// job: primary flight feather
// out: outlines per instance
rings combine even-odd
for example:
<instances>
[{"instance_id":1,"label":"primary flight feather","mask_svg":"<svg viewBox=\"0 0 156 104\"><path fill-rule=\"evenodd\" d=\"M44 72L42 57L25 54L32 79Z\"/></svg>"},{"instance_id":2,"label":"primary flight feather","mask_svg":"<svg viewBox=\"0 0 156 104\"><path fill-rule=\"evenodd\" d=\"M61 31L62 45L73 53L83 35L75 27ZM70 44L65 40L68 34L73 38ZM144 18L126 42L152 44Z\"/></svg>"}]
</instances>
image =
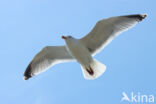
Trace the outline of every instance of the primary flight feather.
<instances>
[{"instance_id":1,"label":"primary flight feather","mask_svg":"<svg viewBox=\"0 0 156 104\"><path fill-rule=\"evenodd\" d=\"M61 37L65 40L66 44L65 46L47 46L44 48L35 56L26 69L24 73L24 79L26 80L30 78L35 75L36 75L44 71L54 65L59 63L72 61L76 60L77 62L81 64L82 71L85 79L95 79L102 75L105 71L106 70L106 66L93 58L92 56L94 55L102 49L110 42L120 33L134 26L139 22L143 20L147 15L145 14L134 14L136 15L132 15L118 16L109 18L98 21L93 29L85 36L81 39L75 39L74 37L70 36L63 36Z\"/></svg>"}]
</instances>

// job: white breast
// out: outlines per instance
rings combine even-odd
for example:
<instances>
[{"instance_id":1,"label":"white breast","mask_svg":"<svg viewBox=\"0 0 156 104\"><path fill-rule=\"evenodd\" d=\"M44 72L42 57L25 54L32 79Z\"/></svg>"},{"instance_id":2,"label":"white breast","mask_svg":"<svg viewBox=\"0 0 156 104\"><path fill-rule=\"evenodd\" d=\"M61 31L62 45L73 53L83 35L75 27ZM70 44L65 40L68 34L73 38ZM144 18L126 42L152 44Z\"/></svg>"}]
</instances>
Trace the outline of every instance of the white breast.
<instances>
[{"instance_id":1,"label":"white breast","mask_svg":"<svg viewBox=\"0 0 156 104\"><path fill-rule=\"evenodd\" d=\"M81 44L79 40L73 39L68 39L70 40L66 40L67 47L70 52L80 64L85 65L89 65L92 60L93 60L91 56L89 51L87 50L85 46Z\"/></svg>"}]
</instances>

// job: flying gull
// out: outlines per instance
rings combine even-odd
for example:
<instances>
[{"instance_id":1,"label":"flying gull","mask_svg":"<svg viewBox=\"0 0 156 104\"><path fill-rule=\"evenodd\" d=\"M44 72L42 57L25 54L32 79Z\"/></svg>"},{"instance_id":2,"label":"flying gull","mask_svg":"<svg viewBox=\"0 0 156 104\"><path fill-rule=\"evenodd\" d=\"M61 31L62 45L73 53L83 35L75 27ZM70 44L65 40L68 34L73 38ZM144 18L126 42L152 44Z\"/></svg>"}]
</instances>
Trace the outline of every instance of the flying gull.
<instances>
[{"instance_id":1,"label":"flying gull","mask_svg":"<svg viewBox=\"0 0 156 104\"><path fill-rule=\"evenodd\" d=\"M147 15L145 14L135 14L133 15L129 15L112 17L101 20L97 22L95 26L87 35L80 39L77 39L71 36L62 36L66 43L66 45L62 46L47 46L44 48L35 56L26 69L24 73L24 79L27 80L32 77L42 72L56 64L64 62L70 62L76 60L81 66L83 75L85 79L91 79L89 80L95 79L102 75L105 71L106 70L106 66L98 61L92 57L100 51L117 36L122 32L126 30L127 30L135 25L139 22L143 20Z\"/></svg>"}]
</instances>

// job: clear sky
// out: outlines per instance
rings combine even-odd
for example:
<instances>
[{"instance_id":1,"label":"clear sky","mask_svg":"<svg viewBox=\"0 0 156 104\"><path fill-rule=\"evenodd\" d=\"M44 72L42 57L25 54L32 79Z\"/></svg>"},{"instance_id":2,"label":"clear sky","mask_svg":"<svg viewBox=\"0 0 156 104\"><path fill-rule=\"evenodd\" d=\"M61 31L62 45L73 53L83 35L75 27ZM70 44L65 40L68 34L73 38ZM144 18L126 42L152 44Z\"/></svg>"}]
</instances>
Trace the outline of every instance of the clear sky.
<instances>
[{"instance_id":1,"label":"clear sky","mask_svg":"<svg viewBox=\"0 0 156 104\"><path fill-rule=\"evenodd\" d=\"M125 102L121 102L122 92L131 93L132 91L136 93L140 92L142 94L154 94L156 98L156 45L156 35L155 31L156 27L156 0L76 0L4 0L0 0L0 56L1 60L0 77L0 100L1 104L122 104ZM23 81L23 74L27 66L36 53L40 51L44 46L51 45L62 45L66 43L61 39L61 35L71 35L77 38L81 38L89 32L98 20L109 17L114 16L130 14L136 14L139 13L147 13L148 17L133 28L123 33L114 40L100 53L94 57L107 66L107 69L103 76L95 80L90 81L84 79L79 64L75 62L71 63L65 63L56 65L45 72L27 81Z\"/></svg>"}]
</instances>

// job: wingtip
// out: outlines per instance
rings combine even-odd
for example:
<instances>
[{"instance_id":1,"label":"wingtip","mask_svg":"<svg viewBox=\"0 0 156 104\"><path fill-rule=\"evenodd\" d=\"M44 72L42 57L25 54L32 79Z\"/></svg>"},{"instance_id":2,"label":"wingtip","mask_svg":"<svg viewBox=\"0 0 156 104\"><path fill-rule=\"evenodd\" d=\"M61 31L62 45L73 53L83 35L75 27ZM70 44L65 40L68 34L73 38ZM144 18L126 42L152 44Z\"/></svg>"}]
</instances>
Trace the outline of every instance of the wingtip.
<instances>
[{"instance_id":1,"label":"wingtip","mask_svg":"<svg viewBox=\"0 0 156 104\"><path fill-rule=\"evenodd\" d=\"M31 71L32 67L31 69L31 64L33 63L30 63L26 69L25 73L24 71L24 75L23 79L26 80L27 80L33 76L33 75Z\"/></svg>"},{"instance_id":2,"label":"wingtip","mask_svg":"<svg viewBox=\"0 0 156 104\"><path fill-rule=\"evenodd\" d=\"M30 79L32 76L30 75L24 75L23 79L26 80Z\"/></svg>"},{"instance_id":3,"label":"wingtip","mask_svg":"<svg viewBox=\"0 0 156 104\"><path fill-rule=\"evenodd\" d=\"M128 15L125 17L132 18L138 19L138 23L139 22L146 18L147 16L146 12L145 14L140 14Z\"/></svg>"},{"instance_id":4,"label":"wingtip","mask_svg":"<svg viewBox=\"0 0 156 104\"><path fill-rule=\"evenodd\" d=\"M145 19L147 16L147 14L145 13L141 15L142 19Z\"/></svg>"},{"instance_id":5,"label":"wingtip","mask_svg":"<svg viewBox=\"0 0 156 104\"><path fill-rule=\"evenodd\" d=\"M28 80L29 78L25 76L24 75L23 80Z\"/></svg>"}]
</instances>

